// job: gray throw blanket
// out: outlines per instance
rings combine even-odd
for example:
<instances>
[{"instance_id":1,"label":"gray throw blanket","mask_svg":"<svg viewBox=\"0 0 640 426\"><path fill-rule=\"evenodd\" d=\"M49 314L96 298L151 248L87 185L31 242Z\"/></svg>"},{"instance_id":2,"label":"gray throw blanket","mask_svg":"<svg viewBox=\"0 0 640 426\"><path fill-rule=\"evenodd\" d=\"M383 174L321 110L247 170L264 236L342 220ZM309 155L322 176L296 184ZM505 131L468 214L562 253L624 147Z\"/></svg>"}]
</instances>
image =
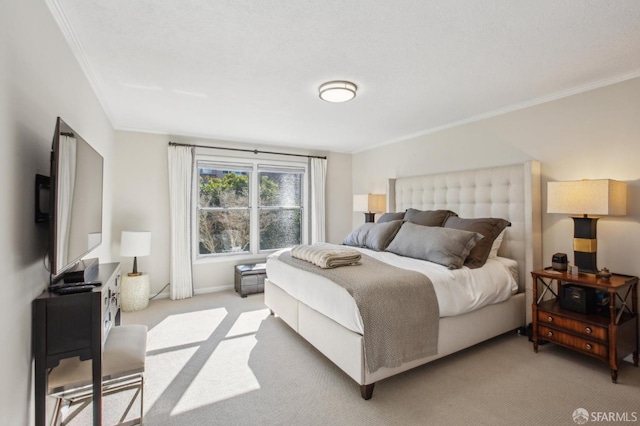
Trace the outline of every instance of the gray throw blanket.
<instances>
[{"instance_id":1,"label":"gray throw blanket","mask_svg":"<svg viewBox=\"0 0 640 426\"><path fill-rule=\"evenodd\" d=\"M353 297L362 317L364 328L365 359L368 372L372 373L383 367L397 367L406 362L437 354L439 322L439 307L434 288L429 278L420 273L392 266L363 254L359 264L332 269L323 269L309 262L291 257L290 252L286 251L279 255L279 260L293 266L325 277L346 289L349 294Z\"/></svg>"},{"instance_id":2,"label":"gray throw blanket","mask_svg":"<svg viewBox=\"0 0 640 426\"><path fill-rule=\"evenodd\" d=\"M332 244L322 243L316 243L311 245L300 245L292 248L291 253L292 257L308 261L322 268L333 268L341 266L345 266L354 264L360 261L361 257L360 252L352 248Z\"/></svg>"}]
</instances>

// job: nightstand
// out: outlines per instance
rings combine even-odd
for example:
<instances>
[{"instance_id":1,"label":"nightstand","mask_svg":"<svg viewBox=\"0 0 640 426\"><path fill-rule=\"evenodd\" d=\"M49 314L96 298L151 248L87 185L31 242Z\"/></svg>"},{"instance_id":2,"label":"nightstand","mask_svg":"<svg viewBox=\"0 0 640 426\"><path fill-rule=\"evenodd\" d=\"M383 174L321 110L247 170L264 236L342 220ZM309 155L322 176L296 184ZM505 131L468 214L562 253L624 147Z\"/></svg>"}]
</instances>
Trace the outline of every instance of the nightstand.
<instances>
[{"instance_id":1,"label":"nightstand","mask_svg":"<svg viewBox=\"0 0 640 426\"><path fill-rule=\"evenodd\" d=\"M533 283L533 299L532 308L533 330L533 348L537 353L539 341L549 341L591 356L609 364L613 383L617 383L618 361L632 352L634 365L638 367L638 308L637 297L638 277L616 274L607 279L598 278L591 274L570 275L566 272L555 271L551 269L532 271ZM607 292L609 297L609 305L599 313L582 313L563 308L558 297L562 285L572 284ZM545 295L555 296L545 301Z\"/></svg>"}]
</instances>

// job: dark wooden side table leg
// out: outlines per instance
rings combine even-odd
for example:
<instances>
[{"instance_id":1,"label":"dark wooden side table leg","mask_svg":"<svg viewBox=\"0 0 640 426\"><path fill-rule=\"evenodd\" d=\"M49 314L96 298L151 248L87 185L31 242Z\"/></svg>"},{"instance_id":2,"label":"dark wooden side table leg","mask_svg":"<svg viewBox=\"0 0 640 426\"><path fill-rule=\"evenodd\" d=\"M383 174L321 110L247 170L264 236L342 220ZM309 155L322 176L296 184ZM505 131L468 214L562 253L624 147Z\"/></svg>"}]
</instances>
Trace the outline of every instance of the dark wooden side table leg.
<instances>
[{"instance_id":1,"label":"dark wooden side table leg","mask_svg":"<svg viewBox=\"0 0 640 426\"><path fill-rule=\"evenodd\" d=\"M93 358L92 362L93 366L92 365L93 373L92 371L93 387L93 422L94 426L102 426L102 386L101 363L100 359L101 355L99 355L98 358Z\"/></svg>"},{"instance_id":2,"label":"dark wooden side table leg","mask_svg":"<svg viewBox=\"0 0 640 426\"><path fill-rule=\"evenodd\" d=\"M616 301L617 293L615 289L611 288L609 290L609 297L610 301L609 310L610 317L609 322L609 349L608 353L609 363L611 370L612 383L617 383L617 376L618 364L617 357L618 357L616 344L612 342L617 342L616 313Z\"/></svg>"},{"instance_id":3,"label":"dark wooden side table leg","mask_svg":"<svg viewBox=\"0 0 640 426\"><path fill-rule=\"evenodd\" d=\"M633 311L636 316L636 333L635 331L636 341L635 350L633 353L633 365L638 368L639 358L638 354L640 349L637 335L638 336L640 325L640 321L638 313L638 284L636 283L632 290L632 307Z\"/></svg>"},{"instance_id":4,"label":"dark wooden side table leg","mask_svg":"<svg viewBox=\"0 0 640 426\"><path fill-rule=\"evenodd\" d=\"M537 321L537 299L538 277L534 277L533 279L532 296L533 300L532 301L532 335L533 349L536 354L538 351L538 344Z\"/></svg>"},{"instance_id":5,"label":"dark wooden side table leg","mask_svg":"<svg viewBox=\"0 0 640 426\"><path fill-rule=\"evenodd\" d=\"M44 426L46 423L46 395L47 379L46 370L44 367L44 360L36 360L35 364L35 426Z\"/></svg>"},{"instance_id":6,"label":"dark wooden side table leg","mask_svg":"<svg viewBox=\"0 0 640 426\"><path fill-rule=\"evenodd\" d=\"M94 426L102 426L102 327L102 314L101 307L102 299L100 295L91 299L92 307L92 319L94 330L101 330L92 335L91 349L92 357L93 405L93 422Z\"/></svg>"},{"instance_id":7,"label":"dark wooden side table leg","mask_svg":"<svg viewBox=\"0 0 640 426\"><path fill-rule=\"evenodd\" d=\"M36 426L46 426L46 407L47 385L48 381L47 377L46 358L46 332L45 328L46 316L46 310L43 303L33 303L33 338L35 365L34 389L35 421Z\"/></svg>"}]
</instances>

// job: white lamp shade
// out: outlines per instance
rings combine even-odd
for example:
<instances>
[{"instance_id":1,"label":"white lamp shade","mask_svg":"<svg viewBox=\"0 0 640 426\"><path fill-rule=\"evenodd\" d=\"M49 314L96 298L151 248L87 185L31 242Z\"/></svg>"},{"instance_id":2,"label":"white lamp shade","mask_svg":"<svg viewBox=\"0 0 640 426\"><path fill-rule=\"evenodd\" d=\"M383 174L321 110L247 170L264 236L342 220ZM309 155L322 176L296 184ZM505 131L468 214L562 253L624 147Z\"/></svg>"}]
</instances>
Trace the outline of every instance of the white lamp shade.
<instances>
[{"instance_id":1,"label":"white lamp shade","mask_svg":"<svg viewBox=\"0 0 640 426\"><path fill-rule=\"evenodd\" d=\"M607 179L599 179L597 180L587 180L560 182L548 182L547 189L547 213L553 213L599 215L626 215L627 201L627 185L623 182Z\"/></svg>"},{"instance_id":2,"label":"white lamp shade","mask_svg":"<svg viewBox=\"0 0 640 426\"><path fill-rule=\"evenodd\" d=\"M386 196L383 194L363 194L359 195L353 195L353 211L358 212L371 212L378 213L386 211Z\"/></svg>"},{"instance_id":3,"label":"white lamp shade","mask_svg":"<svg viewBox=\"0 0 640 426\"><path fill-rule=\"evenodd\" d=\"M120 252L121 256L135 257L146 256L150 255L150 248L151 232L141 232L123 231L121 235L121 248Z\"/></svg>"}]
</instances>

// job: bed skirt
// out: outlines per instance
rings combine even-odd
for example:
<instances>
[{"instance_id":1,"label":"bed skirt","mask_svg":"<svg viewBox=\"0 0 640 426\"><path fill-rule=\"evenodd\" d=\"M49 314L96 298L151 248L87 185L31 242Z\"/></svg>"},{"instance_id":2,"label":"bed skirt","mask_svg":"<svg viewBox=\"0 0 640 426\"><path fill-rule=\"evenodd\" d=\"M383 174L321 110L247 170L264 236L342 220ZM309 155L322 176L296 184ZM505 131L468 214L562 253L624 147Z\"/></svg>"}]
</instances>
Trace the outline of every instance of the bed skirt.
<instances>
[{"instance_id":1,"label":"bed skirt","mask_svg":"<svg viewBox=\"0 0 640 426\"><path fill-rule=\"evenodd\" d=\"M427 363L525 325L525 293L518 293L508 300L500 303L486 306L478 310L453 317L441 318L438 343L439 354L405 363L395 368L382 368L372 373L367 372L364 356L364 347L362 335L349 330L299 301L267 279L265 283L265 304L278 316L360 385L370 385L383 379Z\"/></svg>"}]
</instances>

